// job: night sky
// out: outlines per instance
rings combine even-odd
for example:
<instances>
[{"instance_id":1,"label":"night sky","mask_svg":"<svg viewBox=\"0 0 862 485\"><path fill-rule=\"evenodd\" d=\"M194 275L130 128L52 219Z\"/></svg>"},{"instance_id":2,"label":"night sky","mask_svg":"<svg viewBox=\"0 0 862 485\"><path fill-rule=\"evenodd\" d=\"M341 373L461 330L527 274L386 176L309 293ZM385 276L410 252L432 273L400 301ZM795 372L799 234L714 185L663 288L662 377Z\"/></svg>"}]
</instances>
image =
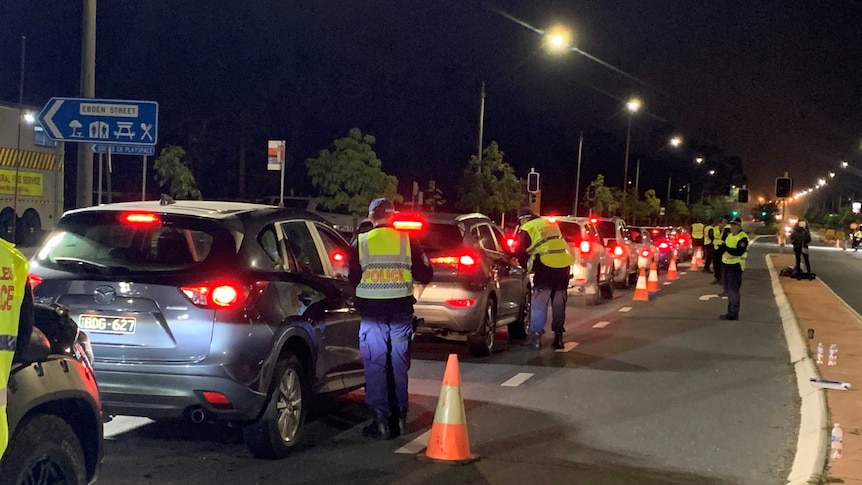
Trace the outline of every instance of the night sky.
<instances>
[{"instance_id":1,"label":"night sky","mask_svg":"<svg viewBox=\"0 0 862 485\"><path fill-rule=\"evenodd\" d=\"M191 146L201 162L195 166L205 198L237 197L237 152L245 139L249 160L247 194L278 193L277 175L264 171L266 139L286 139L291 167L287 184L298 192L311 192L303 162L355 127L375 136L384 171L398 176L403 196L408 194L410 181L436 179L449 200L455 200L455 182L476 148L481 83L486 81L485 144L496 140L520 177L534 167L543 174L544 202L561 210L572 205L579 130L585 133L581 186L602 172L611 184L621 184L626 125L625 100L634 93L644 100L646 111L633 117L630 178L635 178L635 160L642 157L640 189L655 188L664 200L670 174L675 195L679 185L703 176L692 161L703 147L715 146L729 156L739 156L753 196L771 194L773 178L788 171L799 188L810 185L842 161L862 162L862 3L852 0L812 1L765 0L693 1L546 1L400 0L396 2L364 1L101 1L98 6L96 98L153 100L160 103L160 142ZM0 101L17 102L22 34L27 36L24 103L41 107L51 96L78 96L82 0L0 1ZM572 27L579 49L627 73L628 77L574 52L555 57L542 50L542 37L513 18L541 30L557 22ZM119 167L115 187L139 187L139 162L119 160L135 170ZM669 155L665 140L673 132L687 139L683 151Z\"/></svg>"}]
</instances>

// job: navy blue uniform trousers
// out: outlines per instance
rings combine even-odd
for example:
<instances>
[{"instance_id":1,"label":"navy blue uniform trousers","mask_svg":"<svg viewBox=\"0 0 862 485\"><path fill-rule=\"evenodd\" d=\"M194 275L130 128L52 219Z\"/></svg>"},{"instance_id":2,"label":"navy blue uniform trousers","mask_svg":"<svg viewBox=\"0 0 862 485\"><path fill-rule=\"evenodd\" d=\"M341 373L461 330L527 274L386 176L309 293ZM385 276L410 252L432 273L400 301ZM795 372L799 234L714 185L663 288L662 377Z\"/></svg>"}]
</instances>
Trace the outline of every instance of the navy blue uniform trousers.
<instances>
[{"instance_id":1,"label":"navy blue uniform trousers","mask_svg":"<svg viewBox=\"0 0 862 485\"><path fill-rule=\"evenodd\" d=\"M722 274L724 281L724 288L728 295L728 306L727 315L731 317L738 317L740 308L740 291L742 280L743 270L739 264L724 264L722 270Z\"/></svg>"},{"instance_id":2,"label":"navy blue uniform trousers","mask_svg":"<svg viewBox=\"0 0 862 485\"><path fill-rule=\"evenodd\" d=\"M408 349L413 330L412 323L413 313L396 313L387 316L369 317L362 317L359 336L360 350L363 357L366 386L366 395L365 400L367 405L388 415L397 407L402 416L406 416L409 402L408 387L408 371L410 364Z\"/></svg>"}]
</instances>

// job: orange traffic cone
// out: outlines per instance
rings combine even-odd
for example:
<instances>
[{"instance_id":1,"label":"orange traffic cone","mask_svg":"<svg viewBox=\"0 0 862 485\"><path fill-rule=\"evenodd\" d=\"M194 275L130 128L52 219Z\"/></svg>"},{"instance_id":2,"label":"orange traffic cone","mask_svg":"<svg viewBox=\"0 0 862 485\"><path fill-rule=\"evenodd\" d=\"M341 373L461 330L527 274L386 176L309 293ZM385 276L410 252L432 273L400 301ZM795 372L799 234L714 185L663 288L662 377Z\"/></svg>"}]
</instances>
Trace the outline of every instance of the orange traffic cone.
<instances>
[{"instance_id":1,"label":"orange traffic cone","mask_svg":"<svg viewBox=\"0 0 862 485\"><path fill-rule=\"evenodd\" d=\"M677 255L675 250L671 257L671 258L668 270L666 275L666 279L670 281L677 280L678 276L678 272L676 264Z\"/></svg>"},{"instance_id":2,"label":"orange traffic cone","mask_svg":"<svg viewBox=\"0 0 862 485\"><path fill-rule=\"evenodd\" d=\"M698 248L697 255L697 265L701 267L704 266L703 256L703 252L702 248Z\"/></svg>"},{"instance_id":3,"label":"orange traffic cone","mask_svg":"<svg viewBox=\"0 0 862 485\"><path fill-rule=\"evenodd\" d=\"M460 387L461 381L457 354L450 354L448 360L443 379L437 407L431 429L425 457L437 462L455 464L466 464L477 460L478 456L472 455L470 451L465 412Z\"/></svg>"},{"instance_id":4,"label":"orange traffic cone","mask_svg":"<svg viewBox=\"0 0 862 485\"><path fill-rule=\"evenodd\" d=\"M655 261L653 260L650 267L649 276L647 282L647 288L648 292L656 292L659 290L658 283L658 271L657 266Z\"/></svg>"},{"instance_id":5,"label":"orange traffic cone","mask_svg":"<svg viewBox=\"0 0 862 485\"><path fill-rule=\"evenodd\" d=\"M634 292L633 301L649 301L649 296L647 286L646 276L644 267L640 268L639 276L637 281L636 288Z\"/></svg>"},{"instance_id":6,"label":"orange traffic cone","mask_svg":"<svg viewBox=\"0 0 862 485\"><path fill-rule=\"evenodd\" d=\"M695 252L694 256L692 257L690 266L689 270L694 271L698 269L698 265L701 260L702 260L701 249L702 248L698 247Z\"/></svg>"}]
</instances>

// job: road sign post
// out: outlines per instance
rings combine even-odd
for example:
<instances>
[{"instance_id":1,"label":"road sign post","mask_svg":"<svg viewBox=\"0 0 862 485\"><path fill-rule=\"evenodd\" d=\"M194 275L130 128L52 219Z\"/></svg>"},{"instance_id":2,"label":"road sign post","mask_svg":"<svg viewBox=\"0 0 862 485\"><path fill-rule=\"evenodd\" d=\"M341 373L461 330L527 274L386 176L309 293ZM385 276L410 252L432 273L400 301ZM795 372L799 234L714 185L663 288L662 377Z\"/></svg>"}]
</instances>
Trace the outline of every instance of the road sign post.
<instances>
[{"instance_id":1,"label":"road sign post","mask_svg":"<svg viewBox=\"0 0 862 485\"><path fill-rule=\"evenodd\" d=\"M285 140L268 140L268 151L267 170L280 170L280 186L279 207L283 207L285 168Z\"/></svg>"}]
</instances>

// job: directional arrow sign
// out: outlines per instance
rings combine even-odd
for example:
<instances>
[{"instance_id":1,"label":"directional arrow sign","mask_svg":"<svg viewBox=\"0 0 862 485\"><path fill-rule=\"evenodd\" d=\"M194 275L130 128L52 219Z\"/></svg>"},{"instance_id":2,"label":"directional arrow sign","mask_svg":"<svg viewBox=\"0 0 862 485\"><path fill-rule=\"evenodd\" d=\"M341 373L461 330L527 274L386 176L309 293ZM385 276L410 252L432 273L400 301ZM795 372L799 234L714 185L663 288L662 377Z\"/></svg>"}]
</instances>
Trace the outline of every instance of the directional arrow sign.
<instances>
[{"instance_id":1,"label":"directional arrow sign","mask_svg":"<svg viewBox=\"0 0 862 485\"><path fill-rule=\"evenodd\" d=\"M116 145L155 145L157 141L158 103L149 101L111 100L80 98L51 98L39 114L38 119L48 137L55 141L97 143Z\"/></svg>"}]
</instances>

